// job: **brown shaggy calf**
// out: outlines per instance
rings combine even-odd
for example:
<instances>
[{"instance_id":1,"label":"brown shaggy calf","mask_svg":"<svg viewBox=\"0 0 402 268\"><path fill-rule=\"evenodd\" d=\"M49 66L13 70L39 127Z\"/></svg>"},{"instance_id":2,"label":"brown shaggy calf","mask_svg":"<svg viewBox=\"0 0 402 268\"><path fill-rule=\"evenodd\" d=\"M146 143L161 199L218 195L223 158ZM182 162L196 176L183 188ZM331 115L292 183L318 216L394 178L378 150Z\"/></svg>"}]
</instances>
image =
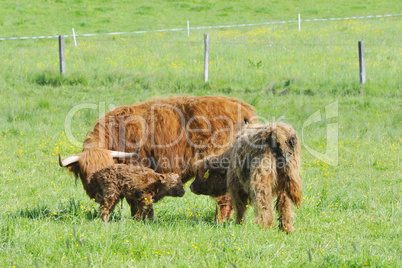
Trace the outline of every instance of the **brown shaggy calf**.
<instances>
[{"instance_id":1,"label":"brown shaggy calf","mask_svg":"<svg viewBox=\"0 0 402 268\"><path fill-rule=\"evenodd\" d=\"M280 228L287 233L295 231L292 224L293 214L293 204L300 206L302 197L301 182L299 175L300 169L300 142L294 129L289 125L282 123L269 123L264 125L260 124L248 125L239 134L236 140L230 149L220 155L207 157L204 161L196 162L197 173L196 178L190 187L191 191L197 194L204 194L216 197L230 192L231 200L236 212L236 223L241 223L249 202L253 205L256 217L255 221L265 228L274 224L274 208L272 199L277 196L276 207L279 214Z\"/></svg>"},{"instance_id":2,"label":"brown shaggy calf","mask_svg":"<svg viewBox=\"0 0 402 268\"><path fill-rule=\"evenodd\" d=\"M141 215L143 220L147 219L152 220L154 219L153 203L157 202L166 196L182 197L185 192L182 182L178 175L173 173L167 174L160 174L148 168L141 167L122 164L114 164L92 174L87 180L95 182L100 186L90 195L95 196L95 201L100 203L99 212L103 221L106 225L108 215L112 212L119 201L125 197L131 208L131 215L133 218Z\"/></svg>"},{"instance_id":3,"label":"brown shaggy calf","mask_svg":"<svg viewBox=\"0 0 402 268\"><path fill-rule=\"evenodd\" d=\"M59 152L59 165L62 167L66 167L69 171L74 173L76 179L80 178L84 188L90 198L93 199L95 198L94 193L98 192L100 187L98 182L89 179L88 177L92 174L110 165L114 164L115 158L125 159L126 158L131 158L139 152L130 153L120 152L97 148L94 148L90 150L85 150L77 155L71 156L63 160L62 161L61 156Z\"/></svg>"},{"instance_id":4,"label":"brown shaggy calf","mask_svg":"<svg viewBox=\"0 0 402 268\"><path fill-rule=\"evenodd\" d=\"M212 154L219 154L228 149L233 142L235 134L246 124L258 122L253 107L237 99L221 96L181 96L147 101L128 106L118 107L108 112L97 121L93 129L88 133L83 145L83 152L99 148L127 152L133 152L141 143L141 148L137 157L130 160L125 160L124 164L130 162L136 165L149 167L160 173L167 173L171 172L179 174L184 184L196 175L192 165L198 160ZM228 195L218 198L220 213L216 213L216 220L223 222L231 215L231 208ZM78 162L70 163L76 167L68 168L76 173L84 182L87 171L79 172ZM96 165L99 161L95 158L91 161ZM85 168L94 169L87 165Z\"/></svg>"}]
</instances>

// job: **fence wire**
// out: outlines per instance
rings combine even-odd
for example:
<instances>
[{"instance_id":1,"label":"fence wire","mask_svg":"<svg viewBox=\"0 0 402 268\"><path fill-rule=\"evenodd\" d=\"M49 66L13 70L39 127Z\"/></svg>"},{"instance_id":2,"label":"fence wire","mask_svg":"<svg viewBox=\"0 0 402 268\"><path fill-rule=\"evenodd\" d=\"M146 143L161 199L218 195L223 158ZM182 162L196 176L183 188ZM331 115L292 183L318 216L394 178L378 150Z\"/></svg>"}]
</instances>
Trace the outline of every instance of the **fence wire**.
<instances>
[{"instance_id":1,"label":"fence wire","mask_svg":"<svg viewBox=\"0 0 402 268\"><path fill-rule=\"evenodd\" d=\"M226 25L204 26L181 28L164 29L143 31L129 31L123 32L101 33L79 34L74 35L77 37L88 37L114 35L139 34L153 33L172 32L185 31L192 30L215 29L229 28L246 27L258 26L269 25L282 24L302 22L311 22L328 21L351 20L363 19L384 18L395 17L402 16L402 14L387 14L383 15L379 15L357 16L346 17L340 18L324 18L308 19L294 20L276 21L259 23L241 24ZM59 35L52 35L48 36L42 35L44 36L24 37L10 37L0 38L0 41L11 40L41 39L47 39L58 38ZM64 35L64 37L73 37L73 35Z\"/></svg>"}]
</instances>

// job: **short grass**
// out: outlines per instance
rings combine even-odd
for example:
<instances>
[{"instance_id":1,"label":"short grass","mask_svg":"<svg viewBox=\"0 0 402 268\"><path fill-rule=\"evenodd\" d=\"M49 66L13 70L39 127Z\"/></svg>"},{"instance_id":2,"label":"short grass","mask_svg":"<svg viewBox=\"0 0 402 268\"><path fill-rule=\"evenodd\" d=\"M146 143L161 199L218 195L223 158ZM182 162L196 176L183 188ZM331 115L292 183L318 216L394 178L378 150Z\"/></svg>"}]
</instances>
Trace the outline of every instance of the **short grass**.
<instances>
[{"instance_id":1,"label":"short grass","mask_svg":"<svg viewBox=\"0 0 402 268\"><path fill-rule=\"evenodd\" d=\"M46 266L79 267L231 267L361 267L401 267L402 180L400 169L402 142L400 17L393 18L304 23L300 33L295 24L211 30L210 82L203 83L203 32L194 30L188 38L185 32L79 38L77 48L69 38L66 44L67 75L58 75L57 40L0 41L0 187L0 264L4 267ZM85 195L80 182L75 185L72 176L58 166L56 154L70 155L81 151L80 143L97 118L110 108L156 97L182 94L199 95L225 95L237 97L255 106L262 120L288 122L294 126L302 139L302 175L304 196L302 207L296 210L295 233L287 236L275 228L264 230L252 223L253 213L249 211L244 225L238 226L232 221L224 225L214 225L215 202L206 196L194 196L186 186L187 194L182 198L166 198L156 204L156 221L151 223L135 222L130 219L128 205L114 213L110 225L105 228L97 214L97 205ZM311 18L324 17L398 13L398 2L332 2L304 1L299 5L291 1L274 1L267 6L261 2L223 1L160 1L150 4L109 1L99 4L94 1L44 1L32 3L27 0L2 4L0 24L5 36L19 36L67 33L75 26L78 33L141 30L179 27L189 18L194 25L234 24L289 19L300 13ZM327 164L311 154L312 150L324 154L327 148L327 131L337 134L338 158ZM358 82L357 40L366 41L366 64L368 81L363 87ZM327 120L328 104L339 108L334 117ZM307 121L318 110L321 121L307 126ZM66 119L73 110L81 107L72 118L72 128L66 128Z\"/></svg>"}]
</instances>

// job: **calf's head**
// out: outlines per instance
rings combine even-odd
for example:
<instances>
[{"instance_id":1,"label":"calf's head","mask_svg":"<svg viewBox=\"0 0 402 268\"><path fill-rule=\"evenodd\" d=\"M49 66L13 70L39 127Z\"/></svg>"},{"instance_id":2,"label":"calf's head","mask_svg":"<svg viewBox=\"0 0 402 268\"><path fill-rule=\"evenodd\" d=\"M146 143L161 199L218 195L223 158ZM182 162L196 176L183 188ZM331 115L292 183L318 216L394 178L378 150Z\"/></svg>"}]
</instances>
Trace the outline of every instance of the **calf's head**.
<instances>
[{"instance_id":1,"label":"calf's head","mask_svg":"<svg viewBox=\"0 0 402 268\"><path fill-rule=\"evenodd\" d=\"M165 175L164 174L167 185L167 190L166 195L169 196L176 197L180 197L184 196L185 192L182 181L179 176L179 175L174 173L170 173Z\"/></svg>"},{"instance_id":2,"label":"calf's head","mask_svg":"<svg viewBox=\"0 0 402 268\"><path fill-rule=\"evenodd\" d=\"M226 194L228 190L227 189L227 181L226 177L227 171L227 161L223 161L229 159L223 159L219 156L210 156L204 160L196 161L195 166L196 174L195 179L190 186L191 191L196 194L208 195L214 197L218 197Z\"/></svg>"}]
</instances>

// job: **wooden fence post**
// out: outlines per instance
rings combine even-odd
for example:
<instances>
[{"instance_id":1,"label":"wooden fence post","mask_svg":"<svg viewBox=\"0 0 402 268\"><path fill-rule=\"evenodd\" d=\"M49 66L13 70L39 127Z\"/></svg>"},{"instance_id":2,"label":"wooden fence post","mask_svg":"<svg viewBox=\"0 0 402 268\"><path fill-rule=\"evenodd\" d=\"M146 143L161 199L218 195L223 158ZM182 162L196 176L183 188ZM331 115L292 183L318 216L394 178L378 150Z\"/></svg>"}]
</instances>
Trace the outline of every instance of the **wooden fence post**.
<instances>
[{"instance_id":1,"label":"wooden fence post","mask_svg":"<svg viewBox=\"0 0 402 268\"><path fill-rule=\"evenodd\" d=\"M208 80L208 72L209 54L209 34L207 33L205 33L204 36L205 49L204 58L204 82L207 82Z\"/></svg>"},{"instance_id":2,"label":"wooden fence post","mask_svg":"<svg viewBox=\"0 0 402 268\"><path fill-rule=\"evenodd\" d=\"M365 63L365 52L364 41L360 41L358 42L359 56L359 62L360 78L360 82L361 84L365 84L366 80Z\"/></svg>"},{"instance_id":3,"label":"wooden fence post","mask_svg":"<svg viewBox=\"0 0 402 268\"><path fill-rule=\"evenodd\" d=\"M64 44L65 44L64 40L64 36L62 35L60 35L59 38L59 50L60 68L60 72L61 74L65 74L65 61Z\"/></svg>"}]
</instances>

